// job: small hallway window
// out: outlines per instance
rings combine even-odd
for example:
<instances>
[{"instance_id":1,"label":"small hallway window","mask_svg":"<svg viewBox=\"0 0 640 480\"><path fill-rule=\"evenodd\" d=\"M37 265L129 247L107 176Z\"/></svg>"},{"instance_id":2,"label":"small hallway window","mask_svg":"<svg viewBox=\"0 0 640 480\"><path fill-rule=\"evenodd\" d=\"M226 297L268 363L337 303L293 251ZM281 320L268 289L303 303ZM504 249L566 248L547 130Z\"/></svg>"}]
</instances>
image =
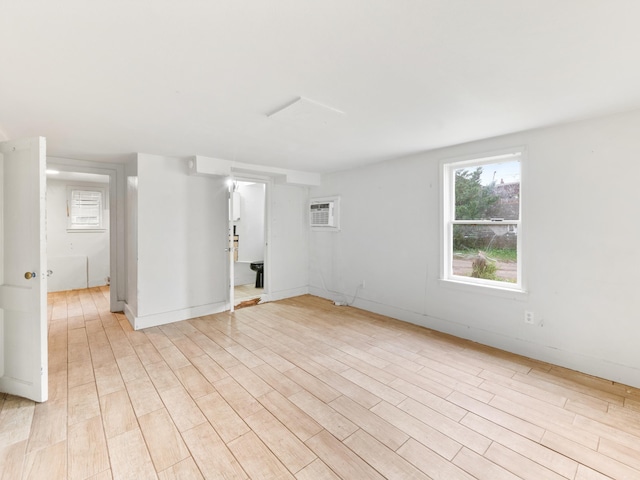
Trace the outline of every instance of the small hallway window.
<instances>
[{"instance_id":1,"label":"small hallway window","mask_svg":"<svg viewBox=\"0 0 640 480\"><path fill-rule=\"evenodd\" d=\"M70 186L67 190L67 216L68 220L67 229L70 231L96 231L105 230L103 213L105 198L105 189L98 187L80 187Z\"/></svg>"},{"instance_id":2,"label":"small hallway window","mask_svg":"<svg viewBox=\"0 0 640 480\"><path fill-rule=\"evenodd\" d=\"M444 198L443 227L443 279L465 283L511 289L522 290L521 257L521 170L522 150L509 153L443 163Z\"/></svg>"}]
</instances>

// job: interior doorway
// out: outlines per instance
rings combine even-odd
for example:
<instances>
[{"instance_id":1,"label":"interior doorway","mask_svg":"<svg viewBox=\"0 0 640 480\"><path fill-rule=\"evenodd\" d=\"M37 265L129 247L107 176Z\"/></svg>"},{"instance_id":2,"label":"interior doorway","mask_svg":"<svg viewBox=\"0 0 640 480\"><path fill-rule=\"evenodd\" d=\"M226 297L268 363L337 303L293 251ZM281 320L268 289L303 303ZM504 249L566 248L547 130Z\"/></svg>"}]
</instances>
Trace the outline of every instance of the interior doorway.
<instances>
[{"instance_id":1,"label":"interior doorway","mask_svg":"<svg viewBox=\"0 0 640 480\"><path fill-rule=\"evenodd\" d=\"M266 194L267 186L264 181L254 180L232 179L230 187L231 199L230 233L233 241L233 252L232 271L230 277L233 282L233 307L259 303L268 289L266 272L268 267L266 260Z\"/></svg>"},{"instance_id":2,"label":"interior doorway","mask_svg":"<svg viewBox=\"0 0 640 480\"><path fill-rule=\"evenodd\" d=\"M109 175L69 170L48 161L47 168L47 263L51 275L48 279L48 293L55 292L109 286L111 282L111 244L110 179Z\"/></svg>"},{"instance_id":3,"label":"interior doorway","mask_svg":"<svg viewBox=\"0 0 640 480\"><path fill-rule=\"evenodd\" d=\"M109 178L108 183L104 183L108 192L106 204L109 210L108 222L109 234L109 251L108 255L109 267L109 294L110 298L109 309L113 312L123 311L126 297L125 288L126 283L125 232L125 197L126 193L125 166L124 162L97 162L59 157L47 157L46 161L48 169L60 171L60 175L65 174L98 174ZM50 278L50 280L56 275L55 271Z\"/></svg>"}]
</instances>

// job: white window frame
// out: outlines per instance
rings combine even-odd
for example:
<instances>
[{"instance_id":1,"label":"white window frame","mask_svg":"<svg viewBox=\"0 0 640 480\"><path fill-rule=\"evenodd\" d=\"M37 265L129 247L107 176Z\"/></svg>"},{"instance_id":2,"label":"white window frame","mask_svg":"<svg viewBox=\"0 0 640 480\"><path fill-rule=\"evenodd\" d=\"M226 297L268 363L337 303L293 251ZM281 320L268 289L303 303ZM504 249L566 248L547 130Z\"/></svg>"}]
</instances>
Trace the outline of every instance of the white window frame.
<instances>
[{"instance_id":1,"label":"white window frame","mask_svg":"<svg viewBox=\"0 0 640 480\"><path fill-rule=\"evenodd\" d=\"M523 238L522 222L523 200L523 165L525 161L526 150L523 146L500 151L443 160L440 165L442 185L441 232L441 280L449 284L455 284L473 287L481 287L510 292L525 292L523 281L523 252L522 248ZM517 252L517 279L515 283L456 275L453 274L453 228L454 224L496 225L495 221L487 220L455 220L455 171L461 168L474 167L498 163L507 163L516 160L520 160L520 180L519 211L518 220L501 220L499 225L513 225L518 231L516 244Z\"/></svg>"},{"instance_id":2,"label":"white window frame","mask_svg":"<svg viewBox=\"0 0 640 480\"><path fill-rule=\"evenodd\" d=\"M67 188L67 232L102 232L106 230L105 223L105 218L104 211L106 207L107 198L106 193L106 188L94 186L77 186L69 185ZM73 223L72 219L73 199L74 192L78 191L95 192L99 193L98 224L96 225L89 225Z\"/></svg>"}]
</instances>

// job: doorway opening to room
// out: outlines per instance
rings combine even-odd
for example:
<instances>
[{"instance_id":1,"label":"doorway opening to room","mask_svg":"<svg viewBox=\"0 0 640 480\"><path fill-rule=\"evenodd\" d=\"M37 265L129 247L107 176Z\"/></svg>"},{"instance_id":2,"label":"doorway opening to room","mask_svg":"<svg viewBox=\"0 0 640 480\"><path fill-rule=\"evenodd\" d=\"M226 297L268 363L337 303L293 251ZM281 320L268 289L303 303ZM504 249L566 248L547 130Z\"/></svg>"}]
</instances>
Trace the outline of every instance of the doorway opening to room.
<instances>
[{"instance_id":1,"label":"doorway opening to room","mask_svg":"<svg viewBox=\"0 0 640 480\"><path fill-rule=\"evenodd\" d=\"M265 181L233 178L230 182L230 219L229 223L230 239L230 278L232 306L231 310L257 304L268 291L266 251L266 203L267 185Z\"/></svg>"},{"instance_id":2,"label":"doorway opening to room","mask_svg":"<svg viewBox=\"0 0 640 480\"><path fill-rule=\"evenodd\" d=\"M91 288L99 288L105 297L105 301L110 304L111 268L111 242L112 228L110 206L110 185L111 179L109 175L70 170L68 166L47 162L47 263L50 274L47 283L48 293Z\"/></svg>"}]
</instances>

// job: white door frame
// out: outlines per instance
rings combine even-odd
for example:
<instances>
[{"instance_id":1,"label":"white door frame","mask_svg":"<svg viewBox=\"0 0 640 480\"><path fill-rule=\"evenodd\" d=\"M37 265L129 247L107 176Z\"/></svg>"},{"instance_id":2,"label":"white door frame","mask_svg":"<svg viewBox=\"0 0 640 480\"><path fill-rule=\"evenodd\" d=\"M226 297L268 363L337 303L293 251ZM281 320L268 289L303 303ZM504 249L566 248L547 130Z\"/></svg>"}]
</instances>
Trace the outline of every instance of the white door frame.
<instances>
[{"instance_id":1,"label":"white door frame","mask_svg":"<svg viewBox=\"0 0 640 480\"><path fill-rule=\"evenodd\" d=\"M114 312L123 311L126 297L125 234L125 194L126 188L124 170L125 165L121 163L105 163L55 157L47 157L47 164L52 163L61 171L99 174L109 176L110 240L110 310Z\"/></svg>"},{"instance_id":2,"label":"white door frame","mask_svg":"<svg viewBox=\"0 0 640 480\"><path fill-rule=\"evenodd\" d=\"M270 275L271 270L270 265L271 225L270 217L271 209L271 193L273 185L273 178L269 176L259 175L254 175L243 173L236 174L232 173L228 178L229 182L239 181L240 182L250 182L261 183L265 185L264 238L264 264L263 285L264 285L262 297L263 300L269 300L271 288ZM235 263L233 259L233 250L229 250L229 257L230 258L229 267L228 278L230 286L229 297L230 305L230 312L234 312L235 308L234 304L234 269ZM233 249L233 242L232 238L233 232L233 223L231 210L229 210L229 217L228 227L230 239L229 245L229 249ZM229 201L229 209L232 208L232 197ZM229 186L230 197L233 189Z\"/></svg>"},{"instance_id":3,"label":"white door frame","mask_svg":"<svg viewBox=\"0 0 640 480\"><path fill-rule=\"evenodd\" d=\"M228 275L227 275L229 286L228 292L229 300L229 310L232 314L235 310L235 253L236 249L234 239L233 230L234 218L233 220L234 202L233 187L234 181L233 177L228 177L226 182L228 193L228 210L227 223L228 241L226 250L228 254Z\"/></svg>"}]
</instances>

